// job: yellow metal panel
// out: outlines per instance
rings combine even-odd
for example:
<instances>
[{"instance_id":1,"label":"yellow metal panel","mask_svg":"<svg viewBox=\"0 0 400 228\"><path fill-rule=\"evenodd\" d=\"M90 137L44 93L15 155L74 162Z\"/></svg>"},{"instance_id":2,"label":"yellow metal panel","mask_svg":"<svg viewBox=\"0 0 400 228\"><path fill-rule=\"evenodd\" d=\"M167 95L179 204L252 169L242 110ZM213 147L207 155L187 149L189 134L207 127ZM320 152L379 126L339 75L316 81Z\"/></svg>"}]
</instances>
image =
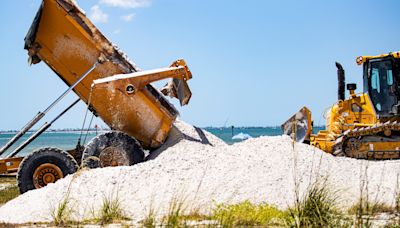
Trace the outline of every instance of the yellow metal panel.
<instances>
[{"instance_id":1,"label":"yellow metal panel","mask_svg":"<svg viewBox=\"0 0 400 228\"><path fill-rule=\"evenodd\" d=\"M360 65L369 60L372 59L384 58L385 57L392 56L394 58L400 58L400 52L390 52L392 53L378 55L376 56L360 56L356 58L356 61L358 65Z\"/></svg>"},{"instance_id":2,"label":"yellow metal panel","mask_svg":"<svg viewBox=\"0 0 400 228\"><path fill-rule=\"evenodd\" d=\"M0 162L0 174L3 174L17 172L18 170L19 165L21 162L23 158L24 157L16 157L14 158L1 159Z\"/></svg>"},{"instance_id":3,"label":"yellow metal panel","mask_svg":"<svg viewBox=\"0 0 400 228\"><path fill-rule=\"evenodd\" d=\"M104 56L107 61L97 65L95 69L80 83L75 87L74 91L84 102L88 102L91 86L94 80L114 75L135 72L134 66L125 59L100 32L70 0L44 0L39 24L33 45L28 49L30 56L37 56L51 67L67 85L71 85L92 66L99 58ZM150 84L137 89L134 94L127 95L125 90L116 88L111 82L108 88L95 88L92 93L90 105L95 111L112 129L122 131L138 139L145 148L156 148L164 141L178 113Z\"/></svg>"},{"instance_id":4,"label":"yellow metal panel","mask_svg":"<svg viewBox=\"0 0 400 228\"><path fill-rule=\"evenodd\" d=\"M334 142L338 136L347 130L351 130L357 127L364 127L371 126L377 123L376 115L372 104L367 93L356 96L350 97L350 98L340 102L332 107L328 112L327 117L327 129L319 132L318 134L311 138L310 144L317 146L327 152L332 153L332 147ZM355 108L359 107L360 109Z\"/></svg>"}]
</instances>

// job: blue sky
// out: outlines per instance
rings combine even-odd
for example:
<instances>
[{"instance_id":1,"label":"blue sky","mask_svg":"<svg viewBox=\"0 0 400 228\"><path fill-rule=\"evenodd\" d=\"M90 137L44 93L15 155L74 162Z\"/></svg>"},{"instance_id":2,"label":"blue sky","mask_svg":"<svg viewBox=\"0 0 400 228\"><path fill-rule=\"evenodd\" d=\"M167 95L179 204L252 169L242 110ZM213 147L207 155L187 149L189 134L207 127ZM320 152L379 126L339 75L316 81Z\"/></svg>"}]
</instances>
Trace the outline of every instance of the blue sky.
<instances>
[{"instance_id":1,"label":"blue sky","mask_svg":"<svg viewBox=\"0 0 400 228\"><path fill-rule=\"evenodd\" d=\"M324 124L323 114L337 99L337 77L334 62L339 61L346 68L346 81L358 83L358 91L362 90L362 69L354 63L358 55L374 55L399 50L398 10L400 2L395 0L375 1L318 1L314 0L294 1L284 0L280 1L252 0L247 1L175 0L77 0L80 6L106 36L120 47L141 69L151 69L167 66L177 58L184 58L192 70L193 78L189 83L193 93L191 104L179 109L183 120L199 126L262 126L279 125L305 104L311 109L316 124ZM0 130L19 129L39 111L44 109L68 87L43 63L28 67L26 52L23 48L23 40L41 1L21 0L17 1L0 1L1 37L2 44L0 88L2 111L0 115ZM81 104L57 122L52 128L79 127L82 123L85 107ZM47 116L48 121L77 97L71 95Z\"/></svg>"}]
</instances>

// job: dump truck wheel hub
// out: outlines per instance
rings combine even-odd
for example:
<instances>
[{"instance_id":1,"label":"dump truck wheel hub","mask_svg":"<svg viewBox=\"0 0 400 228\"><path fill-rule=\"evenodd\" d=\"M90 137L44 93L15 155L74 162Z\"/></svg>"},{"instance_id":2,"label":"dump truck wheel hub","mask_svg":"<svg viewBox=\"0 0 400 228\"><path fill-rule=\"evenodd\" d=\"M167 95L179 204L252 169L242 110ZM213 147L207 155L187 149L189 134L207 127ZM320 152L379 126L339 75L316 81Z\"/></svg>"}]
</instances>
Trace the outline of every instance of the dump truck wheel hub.
<instances>
[{"instance_id":1,"label":"dump truck wheel hub","mask_svg":"<svg viewBox=\"0 0 400 228\"><path fill-rule=\"evenodd\" d=\"M40 165L35 171L33 175L33 181L35 188L40 188L46 186L47 184L56 182L59 179L63 178L63 174L60 168L57 166L53 164L49 163L45 163L45 164Z\"/></svg>"},{"instance_id":2,"label":"dump truck wheel hub","mask_svg":"<svg viewBox=\"0 0 400 228\"><path fill-rule=\"evenodd\" d=\"M99 158L101 167L116 166L129 166L129 158L126 152L121 148L111 146L106 148L102 151L101 152Z\"/></svg>"}]
</instances>

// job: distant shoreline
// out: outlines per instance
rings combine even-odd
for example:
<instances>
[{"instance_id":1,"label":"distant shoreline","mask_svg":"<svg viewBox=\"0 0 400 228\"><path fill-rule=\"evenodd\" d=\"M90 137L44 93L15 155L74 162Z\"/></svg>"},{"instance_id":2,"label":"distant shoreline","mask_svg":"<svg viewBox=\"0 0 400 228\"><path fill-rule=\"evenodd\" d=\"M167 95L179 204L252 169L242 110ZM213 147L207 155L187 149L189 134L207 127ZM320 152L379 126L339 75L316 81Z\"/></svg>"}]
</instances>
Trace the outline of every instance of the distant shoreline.
<instances>
[{"instance_id":1,"label":"distant shoreline","mask_svg":"<svg viewBox=\"0 0 400 228\"><path fill-rule=\"evenodd\" d=\"M47 130L49 131L44 132L44 134L49 133L79 133L82 131L80 130ZM99 130L93 129L94 130L90 129L89 131L86 129L81 132L85 133L87 132L91 133L102 132L106 132L110 130L108 129L103 129ZM14 134L18 132L18 130L12 130L8 131L0 131L0 134ZM25 134L31 134L37 132L34 130L30 130L32 131L29 131Z\"/></svg>"},{"instance_id":2,"label":"distant shoreline","mask_svg":"<svg viewBox=\"0 0 400 228\"><path fill-rule=\"evenodd\" d=\"M51 129L45 132L46 133L80 133L82 129ZM236 129L268 129L266 128L273 129L277 129L282 127L280 126L258 126L260 127L252 126L245 127L243 126L233 126L235 130ZM231 129L232 126L220 127L213 127L210 126L206 127L200 127L206 130L211 129ZM89 129L89 134L90 133L101 132L106 132L111 130L109 129ZM18 132L20 130L8 130L4 131L0 130L0 134L14 134ZM322 129L326 127L324 126L315 126L312 128L318 128ZM31 130L26 133L29 134L36 132L36 130ZM88 130L84 129L83 131L84 133Z\"/></svg>"}]
</instances>

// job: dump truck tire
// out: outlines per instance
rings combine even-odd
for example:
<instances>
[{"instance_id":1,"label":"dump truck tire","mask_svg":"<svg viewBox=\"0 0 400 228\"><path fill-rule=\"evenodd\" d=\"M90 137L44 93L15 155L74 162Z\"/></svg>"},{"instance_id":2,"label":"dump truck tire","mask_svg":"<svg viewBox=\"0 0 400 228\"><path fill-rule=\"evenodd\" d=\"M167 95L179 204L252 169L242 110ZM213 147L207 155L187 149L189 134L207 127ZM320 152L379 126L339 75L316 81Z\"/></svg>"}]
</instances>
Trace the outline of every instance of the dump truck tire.
<instances>
[{"instance_id":1,"label":"dump truck tire","mask_svg":"<svg viewBox=\"0 0 400 228\"><path fill-rule=\"evenodd\" d=\"M69 154L65 151L57 148L42 148L35 151L23 159L19 167L17 175L17 180L19 189L22 194L30 190L40 188L45 186L49 183L53 183L62 178L77 171L78 165L75 159Z\"/></svg>"},{"instance_id":2,"label":"dump truck tire","mask_svg":"<svg viewBox=\"0 0 400 228\"><path fill-rule=\"evenodd\" d=\"M111 166L128 166L136 164L144 161L144 151L140 144L137 140L122 132L116 131L112 131L97 136L91 140L85 148L82 158L82 162L83 166L90 168L106 167Z\"/></svg>"}]
</instances>

